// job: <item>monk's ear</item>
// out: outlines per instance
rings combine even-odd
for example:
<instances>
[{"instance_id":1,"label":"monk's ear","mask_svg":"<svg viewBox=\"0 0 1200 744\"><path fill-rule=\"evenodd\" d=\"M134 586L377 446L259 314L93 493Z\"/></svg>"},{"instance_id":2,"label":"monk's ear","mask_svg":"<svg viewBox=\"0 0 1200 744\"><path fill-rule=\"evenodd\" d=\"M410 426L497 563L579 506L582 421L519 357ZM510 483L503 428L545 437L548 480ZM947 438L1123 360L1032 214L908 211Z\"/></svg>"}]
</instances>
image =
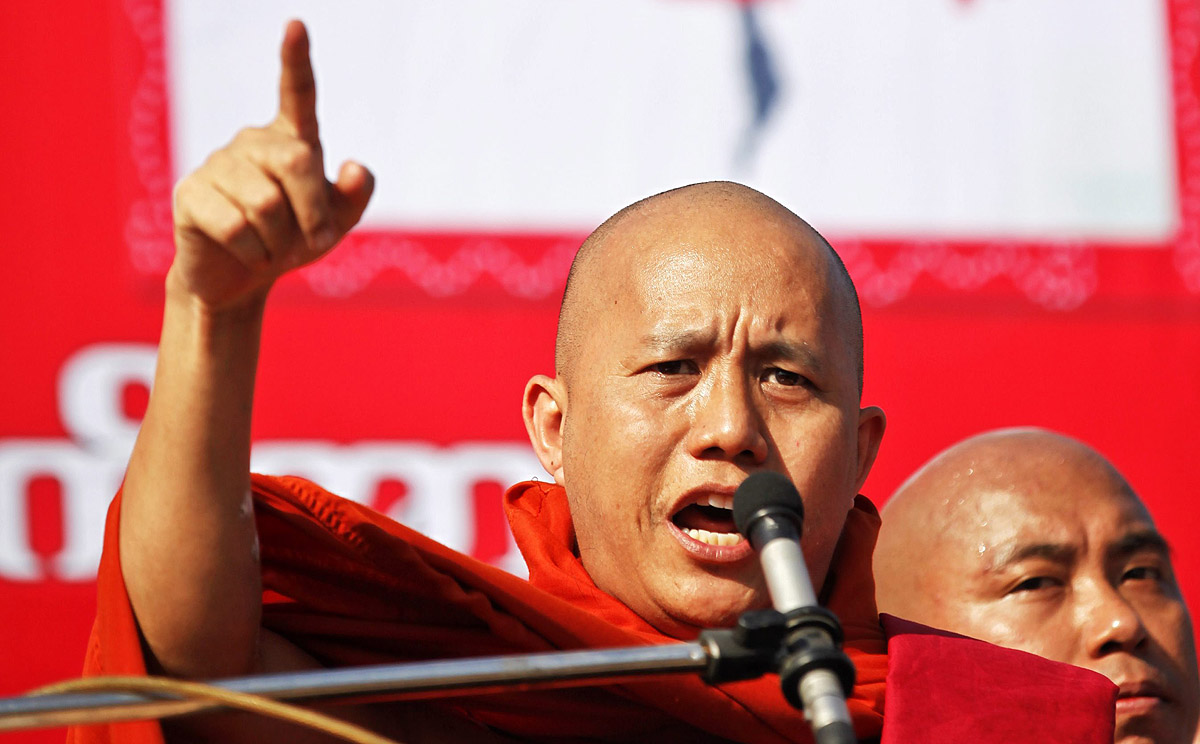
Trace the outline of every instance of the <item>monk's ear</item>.
<instances>
[{"instance_id":1,"label":"monk's ear","mask_svg":"<svg viewBox=\"0 0 1200 744\"><path fill-rule=\"evenodd\" d=\"M523 417L530 441L543 468L552 475L556 483L564 486L562 448L563 421L566 402L566 390L561 380L542 375L536 375L530 379L525 388L523 404Z\"/></svg>"},{"instance_id":2,"label":"monk's ear","mask_svg":"<svg viewBox=\"0 0 1200 744\"><path fill-rule=\"evenodd\" d=\"M886 427L886 415L881 408L873 406L860 409L857 436L857 471L855 492L860 492L875 461Z\"/></svg>"}]
</instances>

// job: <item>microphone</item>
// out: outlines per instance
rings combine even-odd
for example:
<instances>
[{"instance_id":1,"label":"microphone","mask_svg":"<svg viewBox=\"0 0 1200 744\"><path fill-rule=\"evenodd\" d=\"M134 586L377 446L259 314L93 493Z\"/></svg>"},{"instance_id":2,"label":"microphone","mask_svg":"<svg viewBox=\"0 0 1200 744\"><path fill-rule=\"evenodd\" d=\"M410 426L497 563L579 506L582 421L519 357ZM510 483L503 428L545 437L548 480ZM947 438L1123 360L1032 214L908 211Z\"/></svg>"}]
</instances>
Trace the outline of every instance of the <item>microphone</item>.
<instances>
[{"instance_id":1,"label":"microphone","mask_svg":"<svg viewBox=\"0 0 1200 744\"><path fill-rule=\"evenodd\" d=\"M738 487L734 495L733 514L736 527L758 552L766 583L775 609L786 616L788 629L780 672L784 694L793 705L803 710L818 744L854 744L856 740L845 699L853 687L855 674L852 662L840 649L841 629L836 617L819 606L800 546L800 535L803 523L803 505L798 491L788 478L776 472L759 472L751 475Z\"/></svg>"}]
</instances>

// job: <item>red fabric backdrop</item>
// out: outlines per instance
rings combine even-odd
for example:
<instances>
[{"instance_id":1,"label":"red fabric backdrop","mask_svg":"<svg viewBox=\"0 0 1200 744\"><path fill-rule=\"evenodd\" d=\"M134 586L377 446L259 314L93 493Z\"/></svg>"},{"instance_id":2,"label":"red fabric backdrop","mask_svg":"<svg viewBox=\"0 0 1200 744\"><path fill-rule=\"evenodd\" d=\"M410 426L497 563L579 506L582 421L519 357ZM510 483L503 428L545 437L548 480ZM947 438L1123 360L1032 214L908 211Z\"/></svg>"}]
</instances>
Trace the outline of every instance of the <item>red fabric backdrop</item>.
<instances>
[{"instance_id":1,"label":"red fabric backdrop","mask_svg":"<svg viewBox=\"0 0 1200 744\"><path fill-rule=\"evenodd\" d=\"M1108 454L1144 497L1175 550L1176 565L1194 614L1200 607L1200 512L1192 502L1200 487L1194 424L1200 416L1200 258L1195 242L1194 184L1182 183L1181 232L1168 245L1148 247L1091 247L1058 255L1052 247L869 245L841 245L866 298L866 402L884 406L890 419L884 447L865 491L878 504L927 457L964 436L998 426L1040 425L1078 436ZM127 215L148 188L133 159L139 127L166 126L162 121L131 122L131 102L147 63L146 46L131 20L141 4L74 0L64 4L0 3L0 142L3 146L0 210L3 265L0 283L0 444L32 439L61 441L70 435L60 415L58 382L63 365L83 348L99 343L155 343L162 293L129 265ZM255 431L256 439L396 440L524 442L519 403L523 383L531 373L551 370L556 297L522 301L484 290L452 302L434 299L383 275L377 288L348 301L323 300L292 279L268 314ZM44 569L36 581L0 576L0 696L77 673L94 606L94 584ZM1091 292L1072 310L1053 310L1033 300L1018 272L1002 272L969 288L946 281L936 270L900 271L931 251L944 266L949 254L977 258L991 252L1087 278ZM48 474L25 483L27 541L45 568L69 541L62 485ZM1169 3L1173 27L1190 31L1177 46L1175 64L1181 183L1197 155L1191 138L1200 113L1185 78L1195 48L1197 7L1183 1ZM500 553L498 493L487 487L477 493L475 552ZM885 304L887 276L912 279L905 297ZM137 417L146 392L134 386L122 393L127 416ZM508 236L517 245L556 236ZM56 740L52 733L13 737L30 741ZM381 486L376 499L397 498Z\"/></svg>"}]
</instances>

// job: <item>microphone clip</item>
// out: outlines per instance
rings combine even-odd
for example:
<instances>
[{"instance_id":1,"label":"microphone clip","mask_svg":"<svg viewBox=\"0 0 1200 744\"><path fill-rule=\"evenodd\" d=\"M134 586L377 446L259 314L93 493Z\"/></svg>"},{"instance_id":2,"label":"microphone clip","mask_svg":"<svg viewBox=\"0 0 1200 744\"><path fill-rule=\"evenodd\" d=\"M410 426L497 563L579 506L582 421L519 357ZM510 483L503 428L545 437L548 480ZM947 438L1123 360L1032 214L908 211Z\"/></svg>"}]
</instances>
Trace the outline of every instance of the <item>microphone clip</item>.
<instances>
[{"instance_id":1,"label":"microphone clip","mask_svg":"<svg viewBox=\"0 0 1200 744\"><path fill-rule=\"evenodd\" d=\"M753 679L778 670L784 641L787 631L787 621L783 614L773 609L748 610L739 616L736 626L732 628L706 629L699 634L698 642L705 648L708 662L703 678L710 684Z\"/></svg>"},{"instance_id":2,"label":"microphone clip","mask_svg":"<svg viewBox=\"0 0 1200 744\"><path fill-rule=\"evenodd\" d=\"M807 606L783 613L773 609L753 610L742 613L733 629L709 629L701 632L698 640L705 648L709 659L704 678L710 684L750 679L772 672L780 674L783 693L791 705L800 710L805 709L800 694L800 682L813 669L826 669L835 675L845 695L849 695L853 689L856 673L852 662L841 648L843 634L839 621L833 613L819 606Z\"/></svg>"},{"instance_id":3,"label":"microphone clip","mask_svg":"<svg viewBox=\"0 0 1200 744\"><path fill-rule=\"evenodd\" d=\"M846 698L851 695L856 679L856 671L852 662L842 649L843 633L836 615L823 607L807 606L792 610L784 615L785 633L782 640L778 667L783 693L790 704L801 711L805 708L801 695L801 683L812 670L824 669L835 675Z\"/></svg>"}]
</instances>

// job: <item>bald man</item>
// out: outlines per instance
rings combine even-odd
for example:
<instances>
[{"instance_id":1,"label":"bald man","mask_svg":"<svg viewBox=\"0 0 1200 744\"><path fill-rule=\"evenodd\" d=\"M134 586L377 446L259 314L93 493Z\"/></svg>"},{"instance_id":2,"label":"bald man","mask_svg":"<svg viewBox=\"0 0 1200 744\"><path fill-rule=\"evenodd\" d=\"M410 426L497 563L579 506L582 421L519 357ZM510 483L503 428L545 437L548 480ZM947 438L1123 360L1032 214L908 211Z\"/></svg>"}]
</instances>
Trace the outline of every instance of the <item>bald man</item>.
<instances>
[{"instance_id":1,"label":"bald man","mask_svg":"<svg viewBox=\"0 0 1200 744\"><path fill-rule=\"evenodd\" d=\"M1191 744L1200 714L1200 687L1191 621L1174 576L1168 548L1147 511L1125 479L1100 454L1076 440L1044 430L1012 428L969 438L935 457L908 480L886 504L874 562L878 606L881 612L1098 671L1119 686L1115 741L1119 744Z\"/></svg>"},{"instance_id":2,"label":"bald man","mask_svg":"<svg viewBox=\"0 0 1200 744\"><path fill-rule=\"evenodd\" d=\"M757 560L730 518L733 491L748 474L762 469L785 473L807 501L802 547L816 589L839 594L828 578L851 512L873 539L874 512L855 501L875 459L886 423L881 409L862 406L862 323L852 283L838 257L811 227L774 201L744 186L713 182L671 191L630 206L603 224L584 244L572 267L562 306L553 377L538 375L526 387L523 408L529 436L555 487L529 483L516 497L518 513L533 498L541 531L568 525L561 542L524 552L533 564L546 551L560 551L568 579L554 586L573 603L600 608L640 643L694 638L701 628L731 625L743 611L770 605ZM331 654L327 638L305 647L292 636L264 629L263 595L295 588L265 585L256 530L267 518L260 500L293 489L289 510L343 510L332 532L347 519L374 520L330 500L315 508L310 487L251 479L249 468L252 397L264 306L276 279L323 256L360 219L374 182L364 166L346 162L333 183L325 180L306 30L294 21L284 34L279 113L269 126L245 130L177 186L175 201L175 259L167 276L164 321L154 388L120 496L118 547L105 547L109 564L119 554L119 578L140 634L148 669L191 679L321 666ZM482 721L479 711L450 718L410 711L403 720L352 711L363 723L410 741L483 741L512 729ZM773 724L773 707L740 724L749 703L722 696L713 704L694 703L687 714L744 741L807 736L799 713ZM200 718L178 724L180 733L244 741L277 734L254 724ZM883 662L860 665L862 732L878 734ZM841 572L853 585L869 585L869 538L844 547ZM864 615L865 643L882 660L882 636L869 595L849 609ZM588 617L540 631L551 641ZM609 714L610 725L638 725L639 716ZM530 601L567 616L570 610L539 596ZM653 704L670 707L673 693L655 694ZM487 615L491 631L503 636L504 623ZM504 603L525 590L505 585ZM625 638L598 627L592 638ZM564 498L570 512L548 517Z\"/></svg>"},{"instance_id":3,"label":"bald man","mask_svg":"<svg viewBox=\"0 0 1200 744\"><path fill-rule=\"evenodd\" d=\"M525 419L541 464L565 487L584 565L596 583L665 633L688 638L700 627L730 624L743 610L768 604L760 572L726 513L703 509L710 497L728 501L745 474L764 469L786 473L808 497L804 548L815 585L822 585L847 515L874 459L885 424L879 408L859 408L862 368L861 325L854 290L837 257L813 229L773 200L742 186L716 182L683 188L637 203L609 219L581 247L565 292L556 351L557 379L535 376L526 389Z\"/></svg>"},{"instance_id":4,"label":"bald man","mask_svg":"<svg viewBox=\"0 0 1200 744\"><path fill-rule=\"evenodd\" d=\"M870 742L953 741L965 721L975 741L1012 743L1033 732L1072 731L1058 738L1080 742L1108 721L1107 683L1093 674L1036 659L1042 680L1078 680L1077 722L1039 721L1020 697L1008 696L1035 723L1017 730L995 724L1016 720L1003 705L976 711L974 688L938 698L955 725L929 739L928 665L897 687L920 701L883 730L883 685L894 683L874 602L870 561L879 515L859 493L875 459L886 424L881 409L861 406L863 374L861 318L852 282L832 248L803 220L759 192L731 183L696 184L645 199L612 216L585 241L572 266L561 310L553 376L537 375L526 385L522 409L530 441L553 482L526 482L508 489L504 507L530 571L528 582L459 554L308 481L249 474L250 422L263 310L277 278L323 256L359 219L371 194L373 178L363 166L347 162L332 183L325 180L306 30L296 21L284 33L279 113L271 125L244 130L176 188L175 257L168 278L155 386L121 491L110 508L99 575L99 610L84 669L89 674L160 674L205 678L391 661L671 643L696 637L701 628L730 625L745 611L770 604L753 548L734 528L730 508L735 488L753 471L779 471L797 484L806 504L802 549L820 600L840 617L858 677L847 702L855 735ZM776 676L717 686L679 676L592 688L485 695L462 701L381 702L338 707L337 715L406 742L605 741L774 744L812 741L804 715L786 703ZM302 742L328 739L261 719L222 714L173 720L166 725L71 729L70 742L160 744L163 739ZM920 638L895 644L921 657ZM1027 664L1003 664L1026 680Z\"/></svg>"}]
</instances>

